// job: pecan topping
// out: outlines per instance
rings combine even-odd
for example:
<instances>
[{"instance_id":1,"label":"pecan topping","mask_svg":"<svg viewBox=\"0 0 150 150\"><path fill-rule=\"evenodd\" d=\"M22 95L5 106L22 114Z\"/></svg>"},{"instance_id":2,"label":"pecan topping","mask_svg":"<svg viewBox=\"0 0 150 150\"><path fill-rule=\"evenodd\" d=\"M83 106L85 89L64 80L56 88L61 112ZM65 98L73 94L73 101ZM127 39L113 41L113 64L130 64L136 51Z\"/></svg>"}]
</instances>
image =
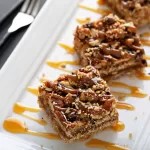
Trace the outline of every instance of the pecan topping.
<instances>
[{"instance_id":1,"label":"pecan topping","mask_svg":"<svg viewBox=\"0 0 150 150\"><path fill-rule=\"evenodd\" d=\"M50 81L45 81L43 84L42 88L40 88L40 95L43 91L47 92L44 94L47 95L48 102L47 105L51 103L56 115L63 124L68 126L68 123L73 123L77 121L89 121L101 118L103 114L104 115L108 113L106 112L112 110L112 104L115 100L114 96L110 94L110 90L105 81L103 80L99 77L99 73L95 68L91 66L88 66L84 68L81 68L73 73L72 75L66 75L62 76L55 81L54 82ZM52 90L47 90L45 89L49 88ZM42 97L42 95L39 96Z\"/></svg>"}]
</instances>

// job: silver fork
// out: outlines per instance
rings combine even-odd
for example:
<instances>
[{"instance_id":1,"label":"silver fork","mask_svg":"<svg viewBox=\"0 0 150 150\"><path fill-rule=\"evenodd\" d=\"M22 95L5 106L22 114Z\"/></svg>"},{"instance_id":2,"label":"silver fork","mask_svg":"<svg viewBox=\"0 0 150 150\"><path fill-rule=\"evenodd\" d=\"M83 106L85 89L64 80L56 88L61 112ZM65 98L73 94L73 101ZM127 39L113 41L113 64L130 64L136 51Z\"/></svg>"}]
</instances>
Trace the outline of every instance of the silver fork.
<instances>
[{"instance_id":1,"label":"silver fork","mask_svg":"<svg viewBox=\"0 0 150 150\"><path fill-rule=\"evenodd\" d=\"M13 21L7 32L4 36L0 41L0 49L2 45L3 46L6 41L10 35L11 35L21 28L31 24L34 20L34 19L36 16L39 10L40 2L40 0L25 0L20 11L15 17L13 20Z\"/></svg>"}]
</instances>

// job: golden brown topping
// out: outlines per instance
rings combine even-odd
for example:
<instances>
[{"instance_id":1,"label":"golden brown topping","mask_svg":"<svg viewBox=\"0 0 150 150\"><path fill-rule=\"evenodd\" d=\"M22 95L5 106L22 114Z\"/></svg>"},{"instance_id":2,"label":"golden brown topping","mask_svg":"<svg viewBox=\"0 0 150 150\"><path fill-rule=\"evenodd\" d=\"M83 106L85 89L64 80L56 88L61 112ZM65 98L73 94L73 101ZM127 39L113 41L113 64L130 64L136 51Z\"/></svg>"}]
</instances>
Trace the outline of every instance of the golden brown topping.
<instances>
[{"instance_id":1,"label":"golden brown topping","mask_svg":"<svg viewBox=\"0 0 150 150\"><path fill-rule=\"evenodd\" d=\"M138 34L137 36L136 27L131 22L127 23L123 20L120 19L116 16L111 14L107 16L106 16L95 22L91 23L93 25L89 27L89 23L88 25L84 25L80 27L77 27L75 38L79 39L81 45L78 45L83 48L82 45L86 45L87 46L82 53L84 53L86 58L87 58L87 63L85 64L89 64L95 66L98 68L97 64L104 63L105 59L108 63L108 60L112 62L117 61L122 58L135 57L141 57L143 56L138 54L140 53L144 54L144 50L143 49ZM74 48L78 49L77 47ZM76 43L79 44L79 42Z\"/></svg>"},{"instance_id":2,"label":"golden brown topping","mask_svg":"<svg viewBox=\"0 0 150 150\"><path fill-rule=\"evenodd\" d=\"M88 66L84 68L81 68L73 73L72 75L66 75L62 76L55 81L54 82L50 81L46 81L44 82L42 87L39 88L39 95L40 99L43 95L42 96L43 91L46 92L44 96L48 99L48 103L52 103L53 108L57 116L64 124L69 122L73 123L76 121L88 121L92 119L98 119L102 117L102 115L106 115L109 113L106 111L111 111L114 107L114 103L115 99L113 95L111 95L110 90L105 81L100 78L99 74L95 68L91 66Z\"/></svg>"}]
</instances>

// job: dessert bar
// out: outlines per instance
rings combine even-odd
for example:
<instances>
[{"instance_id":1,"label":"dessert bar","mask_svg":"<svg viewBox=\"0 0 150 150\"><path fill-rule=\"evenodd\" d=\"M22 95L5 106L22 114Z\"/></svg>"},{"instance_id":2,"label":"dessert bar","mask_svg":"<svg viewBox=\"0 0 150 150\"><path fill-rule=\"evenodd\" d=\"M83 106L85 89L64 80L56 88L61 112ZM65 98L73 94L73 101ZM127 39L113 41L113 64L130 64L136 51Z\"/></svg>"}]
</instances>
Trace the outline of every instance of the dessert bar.
<instances>
[{"instance_id":1,"label":"dessert bar","mask_svg":"<svg viewBox=\"0 0 150 150\"><path fill-rule=\"evenodd\" d=\"M83 25L80 28L79 25L76 29L74 37L74 47L77 52L78 55L80 60L80 64L83 66L91 65L98 69L102 78L106 80L111 78L115 78L123 74L131 72L135 70L140 69L148 65L144 57L145 53L135 27L132 22L127 23L125 20L120 19L115 15L110 14L110 15L104 17L97 21L88 23Z\"/></svg>"},{"instance_id":2,"label":"dessert bar","mask_svg":"<svg viewBox=\"0 0 150 150\"><path fill-rule=\"evenodd\" d=\"M61 138L67 142L71 142L77 140L82 140L86 139L95 133L104 129L111 126L115 125L118 121L118 113L116 109L116 102L115 98L111 93L109 88L104 80L99 77L99 72L95 68L91 66L87 66L76 71L70 75L64 75L60 76L57 80L53 81L46 80L39 88L39 93L38 100L40 107L44 109L49 119L51 120L53 128L57 131Z\"/></svg>"}]
</instances>

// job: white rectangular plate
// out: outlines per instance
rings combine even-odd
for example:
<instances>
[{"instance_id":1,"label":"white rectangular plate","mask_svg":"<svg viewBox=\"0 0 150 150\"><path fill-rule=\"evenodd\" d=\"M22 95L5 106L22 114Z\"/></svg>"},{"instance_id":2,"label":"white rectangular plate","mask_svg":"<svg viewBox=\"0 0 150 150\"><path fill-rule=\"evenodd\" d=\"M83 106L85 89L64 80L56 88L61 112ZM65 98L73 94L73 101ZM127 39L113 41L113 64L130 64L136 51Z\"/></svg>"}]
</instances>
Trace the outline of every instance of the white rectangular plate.
<instances>
[{"instance_id":1,"label":"white rectangular plate","mask_svg":"<svg viewBox=\"0 0 150 150\"><path fill-rule=\"evenodd\" d=\"M14 149L42 149L40 146L43 145L43 149L58 149L64 150L89 149L85 146L85 142L79 142L70 144L66 144L62 141L49 140L44 138L29 135L19 134L10 134L3 129L3 120L9 116L16 116L25 121L29 129L41 132L54 132L50 125L42 126L32 121L13 113L12 108L14 103L19 101L20 102L34 107L38 107L37 101L37 97L26 91L27 86L37 87L40 84L39 79L44 72L50 79L55 79L64 72L47 66L45 62L47 60L56 61L77 59L77 57L66 53L65 50L57 45L58 41L71 45L73 44L73 32L78 24L75 18L80 18L91 17L93 21L101 17L100 15L95 13L78 8L78 4L79 0L48 0L45 5L32 25L2 69L0 73L0 118L0 149L9 149L10 147L14 147ZM125 123L125 130L121 132L116 132L109 130L104 131L95 135L95 138L119 144L120 145L129 147L130 149L139 150L150 150L150 129L149 131L150 123L150 105L149 96L146 97L142 99L138 98L128 97L125 101L135 106L135 111L119 110L119 119ZM125 77L118 80L129 84L140 87L145 93L149 93L149 87L150 81L146 81ZM85 0L81 2L82 4L94 7L98 7L96 0ZM41 116L45 117L44 113L31 114L40 118ZM150 55L149 47L145 47L146 54ZM129 137L129 133L133 134L132 140ZM146 67L146 72L150 71L150 69ZM146 31L149 29L147 28L140 32ZM70 66L69 69L76 69ZM138 120L134 120L136 116Z\"/></svg>"}]
</instances>

